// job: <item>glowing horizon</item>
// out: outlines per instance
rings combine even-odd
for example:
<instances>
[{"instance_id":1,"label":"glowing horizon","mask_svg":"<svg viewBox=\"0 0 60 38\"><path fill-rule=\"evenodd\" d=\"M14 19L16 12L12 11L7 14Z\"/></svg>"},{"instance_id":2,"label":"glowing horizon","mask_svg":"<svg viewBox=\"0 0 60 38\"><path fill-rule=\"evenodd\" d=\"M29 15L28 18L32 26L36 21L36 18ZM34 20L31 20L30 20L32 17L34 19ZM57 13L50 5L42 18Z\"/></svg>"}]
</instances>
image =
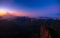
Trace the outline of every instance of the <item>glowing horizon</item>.
<instances>
[{"instance_id":1,"label":"glowing horizon","mask_svg":"<svg viewBox=\"0 0 60 38\"><path fill-rule=\"evenodd\" d=\"M26 14L20 13L14 13L10 14L10 11L8 14L14 16L26 16ZM7 13L3 14L5 13L0 12L0 16L6 16L7 14Z\"/></svg>"},{"instance_id":2,"label":"glowing horizon","mask_svg":"<svg viewBox=\"0 0 60 38\"><path fill-rule=\"evenodd\" d=\"M0 9L0 16L4 16L8 14L14 16L24 16L26 14L15 12L14 12L10 10L4 9Z\"/></svg>"}]
</instances>

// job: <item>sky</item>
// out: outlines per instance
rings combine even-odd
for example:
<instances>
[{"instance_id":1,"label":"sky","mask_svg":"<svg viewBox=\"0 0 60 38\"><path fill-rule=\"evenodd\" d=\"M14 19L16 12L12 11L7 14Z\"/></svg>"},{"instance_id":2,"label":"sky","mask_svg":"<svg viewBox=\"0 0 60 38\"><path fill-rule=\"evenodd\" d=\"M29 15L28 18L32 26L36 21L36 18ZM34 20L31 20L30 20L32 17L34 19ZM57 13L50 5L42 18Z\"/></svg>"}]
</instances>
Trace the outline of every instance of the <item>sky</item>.
<instances>
[{"instance_id":1,"label":"sky","mask_svg":"<svg viewBox=\"0 0 60 38\"><path fill-rule=\"evenodd\" d=\"M14 15L20 16L24 16L37 17L43 16L46 17L60 17L60 13L59 9L60 9L59 1L57 0L0 0L0 9L6 9L10 11L13 11L14 13ZM0 14L1 14L1 13L0 12Z\"/></svg>"}]
</instances>

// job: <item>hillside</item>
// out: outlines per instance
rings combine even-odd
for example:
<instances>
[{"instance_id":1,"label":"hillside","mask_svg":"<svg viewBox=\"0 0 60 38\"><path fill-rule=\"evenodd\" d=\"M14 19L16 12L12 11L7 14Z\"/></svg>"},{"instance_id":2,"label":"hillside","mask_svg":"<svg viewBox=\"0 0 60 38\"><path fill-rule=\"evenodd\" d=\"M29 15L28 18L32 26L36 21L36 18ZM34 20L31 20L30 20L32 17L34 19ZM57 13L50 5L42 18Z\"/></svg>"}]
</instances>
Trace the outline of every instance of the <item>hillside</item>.
<instances>
[{"instance_id":1,"label":"hillside","mask_svg":"<svg viewBox=\"0 0 60 38\"><path fill-rule=\"evenodd\" d=\"M28 38L27 36L31 37L35 37L35 36L39 38L40 28L41 24L43 26L45 26L54 30L57 31L58 34L60 34L60 20L47 19L39 19L26 17L17 17L13 20L14 19L10 20L6 20L8 19L3 20L5 19L0 20L0 34L5 33L8 33L6 34L11 33L12 34L8 34L10 35L13 34L12 37L15 33L15 35L20 35L16 37L18 37L21 36L19 37L24 36L23 38L25 37ZM32 35L33 33L37 35ZM3 33L1 33L1 32L2 32ZM30 34L30 35L29 36L29 34ZM6 35L6 36L7 36L7 35Z\"/></svg>"}]
</instances>

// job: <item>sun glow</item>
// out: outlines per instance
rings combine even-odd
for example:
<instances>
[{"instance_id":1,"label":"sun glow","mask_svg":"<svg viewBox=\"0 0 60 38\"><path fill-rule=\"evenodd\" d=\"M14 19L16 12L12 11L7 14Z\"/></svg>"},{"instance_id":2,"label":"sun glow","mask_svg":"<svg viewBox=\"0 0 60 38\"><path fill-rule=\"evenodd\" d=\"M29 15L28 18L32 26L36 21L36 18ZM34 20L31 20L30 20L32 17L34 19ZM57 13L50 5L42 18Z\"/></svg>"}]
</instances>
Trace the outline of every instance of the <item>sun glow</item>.
<instances>
[{"instance_id":1,"label":"sun glow","mask_svg":"<svg viewBox=\"0 0 60 38\"><path fill-rule=\"evenodd\" d=\"M7 10L5 9L0 9L0 16L4 16L2 15L6 14Z\"/></svg>"},{"instance_id":2,"label":"sun glow","mask_svg":"<svg viewBox=\"0 0 60 38\"><path fill-rule=\"evenodd\" d=\"M12 11L8 9L0 9L0 16L8 16L6 15L10 16L8 15L13 16L25 16L27 15L22 12L16 12L12 10Z\"/></svg>"},{"instance_id":3,"label":"sun glow","mask_svg":"<svg viewBox=\"0 0 60 38\"><path fill-rule=\"evenodd\" d=\"M0 9L0 16L3 16L8 13L10 14L14 13L13 12L7 9Z\"/></svg>"}]
</instances>

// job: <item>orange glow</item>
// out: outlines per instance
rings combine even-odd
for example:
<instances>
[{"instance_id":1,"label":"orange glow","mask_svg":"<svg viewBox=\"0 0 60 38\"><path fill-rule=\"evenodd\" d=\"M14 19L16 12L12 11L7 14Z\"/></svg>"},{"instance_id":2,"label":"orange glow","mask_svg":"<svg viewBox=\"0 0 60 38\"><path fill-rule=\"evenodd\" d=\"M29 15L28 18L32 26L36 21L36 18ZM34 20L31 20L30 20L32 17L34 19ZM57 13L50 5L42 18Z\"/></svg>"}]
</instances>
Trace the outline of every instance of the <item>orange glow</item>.
<instances>
[{"instance_id":1,"label":"orange glow","mask_svg":"<svg viewBox=\"0 0 60 38\"><path fill-rule=\"evenodd\" d=\"M3 16L8 14L14 16L26 16L26 14L20 13L8 13L10 12L6 13L0 12L0 16Z\"/></svg>"},{"instance_id":2,"label":"orange glow","mask_svg":"<svg viewBox=\"0 0 60 38\"><path fill-rule=\"evenodd\" d=\"M26 16L26 14L20 13L15 13L11 15L15 16Z\"/></svg>"},{"instance_id":3,"label":"orange glow","mask_svg":"<svg viewBox=\"0 0 60 38\"><path fill-rule=\"evenodd\" d=\"M4 16L2 15L6 14L7 10L5 9L0 9L0 16Z\"/></svg>"},{"instance_id":4,"label":"orange glow","mask_svg":"<svg viewBox=\"0 0 60 38\"><path fill-rule=\"evenodd\" d=\"M0 16L3 16L4 14L0 12Z\"/></svg>"},{"instance_id":5,"label":"orange glow","mask_svg":"<svg viewBox=\"0 0 60 38\"><path fill-rule=\"evenodd\" d=\"M25 16L27 15L21 12L20 13L11 11L6 9L0 9L0 16L9 15L7 14L14 16Z\"/></svg>"}]
</instances>

